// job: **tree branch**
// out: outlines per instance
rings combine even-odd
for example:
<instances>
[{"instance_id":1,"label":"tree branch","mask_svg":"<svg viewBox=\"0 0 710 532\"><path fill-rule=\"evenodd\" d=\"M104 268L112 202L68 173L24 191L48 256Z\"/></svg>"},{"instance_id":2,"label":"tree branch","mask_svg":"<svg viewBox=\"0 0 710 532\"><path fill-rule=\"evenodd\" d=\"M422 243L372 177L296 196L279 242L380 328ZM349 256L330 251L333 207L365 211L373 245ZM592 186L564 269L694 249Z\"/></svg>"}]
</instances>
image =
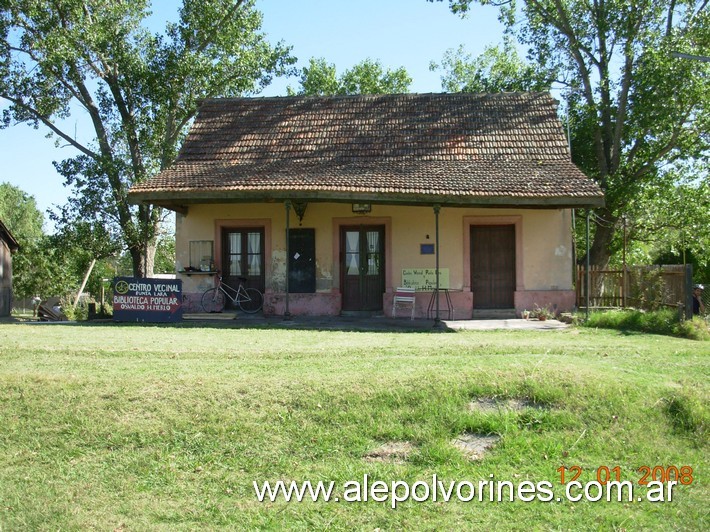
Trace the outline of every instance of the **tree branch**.
<instances>
[{"instance_id":1,"label":"tree branch","mask_svg":"<svg viewBox=\"0 0 710 532\"><path fill-rule=\"evenodd\" d=\"M676 0L671 0L669 5L667 14L666 31L666 37L670 36L673 28L673 19L676 2Z\"/></svg>"},{"instance_id":2,"label":"tree branch","mask_svg":"<svg viewBox=\"0 0 710 532\"><path fill-rule=\"evenodd\" d=\"M631 39L627 39L624 48L625 59L616 116L616 121L612 147L612 160L611 165L614 172L620 167L622 151L622 141L626 118L628 115L627 104L633 76L634 56L634 49L631 42ZM640 30L642 17L639 16L633 30L633 34L637 35Z\"/></svg>"},{"instance_id":3,"label":"tree branch","mask_svg":"<svg viewBox=\"0 0 710 532\"><path fill-rule=\"evenodd\" d=\"M60 137L68 142L72 146L82 153L94 159L101 157L97 153L89 149L61 130L47 117L32 107L23 102L23 101L8 94L2 93L0 96L1 97L11 102L20 108L29 113L36 119L41 122L53 132Z\"/></svg>"},{"instance_id":4,"label":"tree branch","mask_svg":"<svg viewBox=\"0 0 710 532\"><path fill-rule=\"evenodd\" d=\"M657 162L671 151L677 146L677 141L682 131L682 127L676 127L673 132L668 142L658 151L654 157L652 157L635 172L633 173L632 178L633 180L637 180L653 170Z\"/></svg>"},{"instance_id":5,"label":"tree branch","mask_svg":"<svg viewBox=\"0 0 710 532\"><path fill-rule=\"evenodd\" d=\"M123 130L126 134L134 176L136 182L141 181L145 175L145 169L140 151L139 142L136 133L137 128L134 115L130 110L127 104L120 87L118 77L114 72L104 78L114 98L115 103L121 117L121 121L124 126Z\"/></svg>"},{"instance_id":6,"label":"tree branch","mask_svg":"<svg viewBox=\"0 0 710 532\"><path fill-rule=\"evenodd\" d=\"M569 45L569 51L577 67L578 73L582 81L583 87L582 93L587 104L596 113L596 104L589 70L584 59L584 55L590 58L593 64L599 66L599 62L594 58L590 51L585 48L577 38L566 14L564 5L558 0L553 0L557 13L557 18L546 10L539 0L529 0L530 4L544 21L556 28L566 39ZM594 134L594 142L596 155L600 169L601 187L605 187L608 170L605 156L601 132L597 127Z\"/></svg>"}]
</instances>

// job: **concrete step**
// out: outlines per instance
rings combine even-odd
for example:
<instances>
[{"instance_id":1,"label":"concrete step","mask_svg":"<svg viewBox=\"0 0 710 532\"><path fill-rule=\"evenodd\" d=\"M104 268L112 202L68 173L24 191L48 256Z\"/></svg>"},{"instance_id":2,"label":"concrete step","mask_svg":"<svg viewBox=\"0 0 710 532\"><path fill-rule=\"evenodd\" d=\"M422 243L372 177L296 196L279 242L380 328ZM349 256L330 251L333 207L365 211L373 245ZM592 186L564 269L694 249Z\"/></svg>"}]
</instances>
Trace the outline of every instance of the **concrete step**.
<instances>
[{"instance_id":1,"label":"concrete step","mask_svg":"<svg viewBox=\"0 0 710 532\"><path fill-rule=\"evenodd\" d=\"M473 309L473 319L511 319L516 318L516 310L513 308L509 309Z\"/></svg>"}]
</instances>

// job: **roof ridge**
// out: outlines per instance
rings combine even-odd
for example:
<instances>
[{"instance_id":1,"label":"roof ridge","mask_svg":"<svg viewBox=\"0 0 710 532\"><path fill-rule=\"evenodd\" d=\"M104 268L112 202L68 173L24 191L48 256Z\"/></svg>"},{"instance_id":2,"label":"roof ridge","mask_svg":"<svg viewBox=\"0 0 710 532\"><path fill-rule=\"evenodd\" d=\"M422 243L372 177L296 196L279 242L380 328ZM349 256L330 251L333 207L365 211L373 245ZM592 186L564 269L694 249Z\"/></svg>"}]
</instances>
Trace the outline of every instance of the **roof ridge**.
<instances>
[{"instance_id":1,"label":"roof ridge","mask_svg":"<svg viewBox=\"0 0 710 532\"><path fill-rule=\"evenodd\" d=\"M525 96L548 96L552 99L554 99L549 91L501 91L499 92L478 92L474 93L468 92L444 92L410 93L365 94L305 95L265 96L231 97L218 97L206 98L198 100L198 105L208 102L218 102L225 103L234 102L255 101L263 102L270 101L301 100L343 100L400 98L407 99L413 99L419 97L444 97L461 98L488 97L495 98L502 97Z\"/></svg>"}]
</instances>

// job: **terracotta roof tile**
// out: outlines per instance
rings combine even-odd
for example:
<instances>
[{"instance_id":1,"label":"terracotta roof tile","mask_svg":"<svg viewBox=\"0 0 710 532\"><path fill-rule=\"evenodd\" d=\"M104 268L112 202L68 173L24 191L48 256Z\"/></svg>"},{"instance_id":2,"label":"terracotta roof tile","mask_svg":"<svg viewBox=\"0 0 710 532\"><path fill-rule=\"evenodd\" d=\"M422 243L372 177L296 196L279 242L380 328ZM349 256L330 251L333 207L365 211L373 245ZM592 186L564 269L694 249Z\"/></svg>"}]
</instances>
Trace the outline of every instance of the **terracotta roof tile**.
<instances>
[{"instance_id":1,"label":"terracotta roof tile","mask_svg":"<svg viewBox=\"0 0 710 532\"><path fill-rule=\"evenodd\" d=\"M440 94L331 97L301 97L246 99L213 99L204 101L174 165L151 179L132 187L131 195L140 200L190 199L190 192L199 192L201 198L228 192L233 199L241 192L255 194L294 191L466 197L555 198L587 198L599 204L603 195L598 187L571 163L564 134L556 114L556 103L548 93L505 93L488 95Z\"/></svg>"}]
</instances>

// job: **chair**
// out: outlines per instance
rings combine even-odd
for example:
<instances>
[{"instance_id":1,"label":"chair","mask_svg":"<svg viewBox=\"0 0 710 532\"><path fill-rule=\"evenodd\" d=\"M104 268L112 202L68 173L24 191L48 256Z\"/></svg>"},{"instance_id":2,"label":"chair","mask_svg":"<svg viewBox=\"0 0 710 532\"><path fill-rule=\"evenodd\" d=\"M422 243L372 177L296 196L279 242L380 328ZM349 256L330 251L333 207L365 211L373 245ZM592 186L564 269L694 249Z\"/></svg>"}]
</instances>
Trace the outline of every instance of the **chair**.
<instances>
[{"instance_id":1,"label":"chair","mask_svg":"<svg viewBox=\"0 0 710 532\"><path fill-rule=\"evenodd\" d=\"M411 305L411 320L415 319L414 318L415 308L415 295L416 291L415 288L397 287L393 299L393 303L392 314L396 319L396 311L399 304L407 304Z\"/></svg>"}]
</instances>

